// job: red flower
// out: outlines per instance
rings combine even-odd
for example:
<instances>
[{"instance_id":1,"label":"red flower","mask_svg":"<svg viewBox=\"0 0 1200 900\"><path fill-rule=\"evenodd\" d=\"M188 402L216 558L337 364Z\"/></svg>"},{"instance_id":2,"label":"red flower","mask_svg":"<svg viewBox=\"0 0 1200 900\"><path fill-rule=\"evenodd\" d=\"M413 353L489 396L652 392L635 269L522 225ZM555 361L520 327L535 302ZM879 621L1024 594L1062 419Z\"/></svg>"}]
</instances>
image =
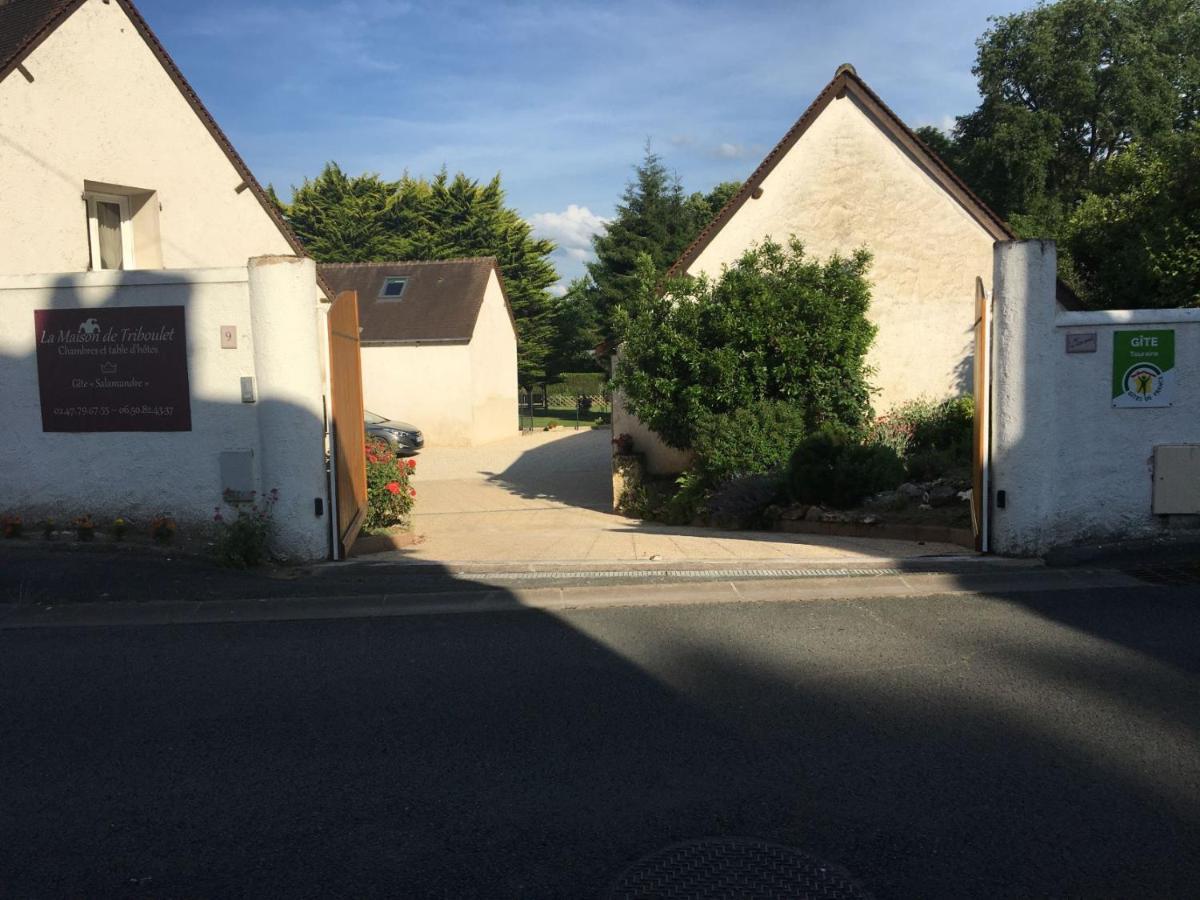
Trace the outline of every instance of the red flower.
<instances>
[{"instance_id":1,"label":"red flower","mask_svg":"<svg viewBox=\"0 0 1200 900\"><path fill-rule=\"evenodd\" d=\"M409 470L415 470L416 466L416 460L412 459L408 459L406 465Z\"/></svg>"},{"instance_id":2,"label":"red flower","mask_svg":"<svg viewBox=\"0 0 1200 900\"><path fill-rule=\"evenodd\" d=\"M416 496L416 492L415 488L410 488L410 494L411 498Z\"/></svg>"},{"instance_id":3,"label":"red flower","mask_svg":"<svg viewBox=\"0 0 1200 900\"><path fill-rule=\"evenodd\" d=\"M390 482L385 485L385 489L394 494L398 494L400 491L400 485L396 482Z\"/></svg>"}]
</instances>

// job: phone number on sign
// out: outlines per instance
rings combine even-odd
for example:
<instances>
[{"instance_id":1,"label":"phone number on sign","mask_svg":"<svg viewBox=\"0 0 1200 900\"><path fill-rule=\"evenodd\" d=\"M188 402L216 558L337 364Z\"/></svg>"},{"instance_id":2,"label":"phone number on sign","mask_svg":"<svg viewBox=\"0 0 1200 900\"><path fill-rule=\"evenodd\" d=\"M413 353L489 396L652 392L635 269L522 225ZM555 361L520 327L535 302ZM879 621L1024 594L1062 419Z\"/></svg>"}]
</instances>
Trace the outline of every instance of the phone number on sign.
<instances>
[{"instance_id":1,"label":"phone number on sign","mask_svg":"<svg viewBox=\"0 0 1200 900\"><path fill-rule=\"evenodd\" d=\"M53 409L53 415L58 416L68 417L79 416L107 416L115 414L122 416L170 416L174 414L174 406L138 405L122 406L115 408L107 406L85 406L57 407Z\"/></svg>"}]
</instances>

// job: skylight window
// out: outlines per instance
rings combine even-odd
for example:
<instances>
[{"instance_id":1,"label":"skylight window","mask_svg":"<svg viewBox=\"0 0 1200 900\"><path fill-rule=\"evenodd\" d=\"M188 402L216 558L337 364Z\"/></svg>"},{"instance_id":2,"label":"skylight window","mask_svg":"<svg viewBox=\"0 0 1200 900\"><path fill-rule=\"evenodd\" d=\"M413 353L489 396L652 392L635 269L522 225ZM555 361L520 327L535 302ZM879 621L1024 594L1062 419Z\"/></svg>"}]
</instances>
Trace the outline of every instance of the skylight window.
<instances>
[{"instance_id":1,"label":"skylight window","mask_svg":"<svg viewBox=\"0 0 1200 900\"><path fill-rule=\"evenodd\" d=\"M386 277L383 284L380 294L380 299L393 300L397 300L401 298L407 283L407 277Z\"/></svg>"}]
</instances>

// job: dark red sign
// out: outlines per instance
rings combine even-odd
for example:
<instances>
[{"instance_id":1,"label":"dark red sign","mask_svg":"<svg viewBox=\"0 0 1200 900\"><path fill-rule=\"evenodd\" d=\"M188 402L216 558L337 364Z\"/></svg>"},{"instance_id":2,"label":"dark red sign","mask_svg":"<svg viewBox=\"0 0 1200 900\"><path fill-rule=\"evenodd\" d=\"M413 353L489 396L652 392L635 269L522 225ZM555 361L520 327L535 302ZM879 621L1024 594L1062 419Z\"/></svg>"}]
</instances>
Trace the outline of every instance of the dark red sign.
<instances>
[{"instance_id":1,"label":"dark red sign","mask_svg":"<svg viewBox=\"0 0 1200 900\"><path fill-rule=\"evenodd\" d=\"M38 373L43 427L45 432L191 431L184 309L180 306L110 307L35 310Z\"/></svg>"}]
</instances>

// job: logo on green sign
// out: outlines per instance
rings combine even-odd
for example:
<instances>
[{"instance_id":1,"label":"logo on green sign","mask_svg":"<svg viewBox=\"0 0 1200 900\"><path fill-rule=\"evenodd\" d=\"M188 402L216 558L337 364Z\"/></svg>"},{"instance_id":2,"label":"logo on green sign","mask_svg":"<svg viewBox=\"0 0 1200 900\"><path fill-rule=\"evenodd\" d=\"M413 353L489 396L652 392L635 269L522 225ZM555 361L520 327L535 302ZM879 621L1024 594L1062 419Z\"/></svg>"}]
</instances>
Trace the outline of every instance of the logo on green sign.
<instances>
[{"instance_id":1,"label":"logo on green sign","mask_svg":"<svg viewBox=\"0 0 1200 900\"><path fill-rule=\"evenodd\" d=\"M1114 331L1113 362L1113 406L1119 408L1164 407L1171 405L1175 378L1175 330L1155 330L1151 331Z\"/></svg>"}]
</instances>

